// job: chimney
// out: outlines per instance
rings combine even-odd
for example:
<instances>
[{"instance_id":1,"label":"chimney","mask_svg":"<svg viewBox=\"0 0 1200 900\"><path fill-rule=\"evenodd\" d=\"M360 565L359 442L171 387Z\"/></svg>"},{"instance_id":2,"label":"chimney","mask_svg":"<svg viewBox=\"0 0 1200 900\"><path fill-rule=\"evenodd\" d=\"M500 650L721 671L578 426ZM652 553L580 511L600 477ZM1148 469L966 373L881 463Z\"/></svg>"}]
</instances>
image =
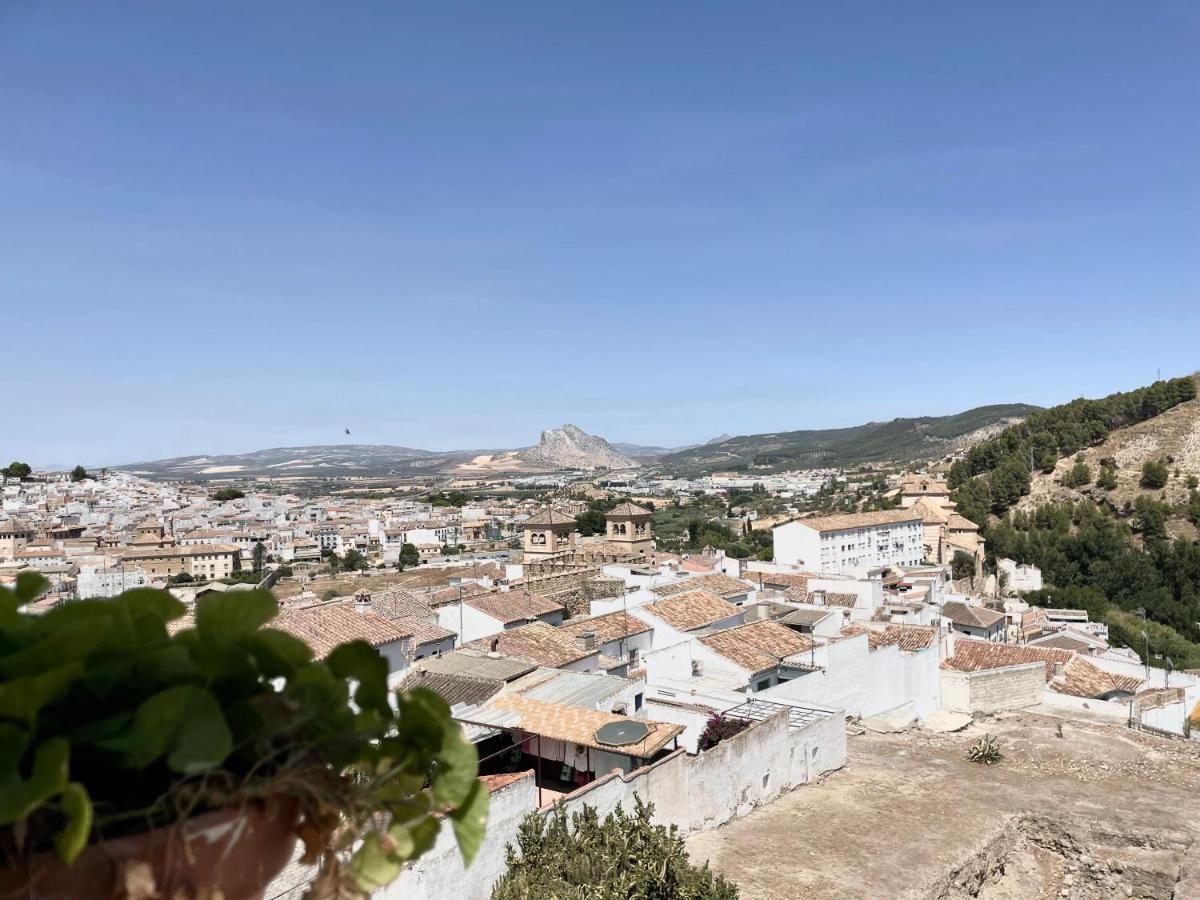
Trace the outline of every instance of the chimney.
<instances>
[{"instance_id":1,"label":"chimney","mask_svg":"<svg viewBox=\"0 0 1200 900\"><path fill-rule=\"evenodd\" d=\"M364 614L370 612L372 608L372 601L370 592L364 589L357 592L354 596L354 607L357 614Z\"/></svg>"},{"instance_id":2,"label":"chimney","mask_svg":"<svg viewBox=\"0 0 1200 900\"><path fill-rule=\"evenodd\" d=\"M1065 675L1065 665L1061 662L1055 662L1054 664L1053 671L1054 677L1061 677Z\"/></svg>"},{"instance_id":3,"label":"chimney","mask_svg":"<svg viewBox=\"0 0 1200 900\"><path fill-rule=\"evenodd\" d=\"M575 643L579 649L587 651L592 651L596 649L596 632L592 629L578 634L575 639Z\"/></svg>"}]
</instances>

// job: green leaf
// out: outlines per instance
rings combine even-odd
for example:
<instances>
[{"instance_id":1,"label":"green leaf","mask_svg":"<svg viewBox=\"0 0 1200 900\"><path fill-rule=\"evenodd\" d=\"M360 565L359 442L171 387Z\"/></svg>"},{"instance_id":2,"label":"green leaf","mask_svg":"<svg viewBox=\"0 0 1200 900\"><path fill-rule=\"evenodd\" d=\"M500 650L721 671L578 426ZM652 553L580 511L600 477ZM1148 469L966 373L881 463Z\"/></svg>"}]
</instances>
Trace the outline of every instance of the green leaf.
<instances>
[{"instance_id":1,"label":"green leaf","mask_svg":"<svg viewBox=\"0 0 1200 900\"><path fill-rule=\"evenodd\" d=\"M440 821L432 816L427 816L414 823L409 823L408 828L414 844L411 858L418 858L433 847L440 829Z\"/></svg>"},{"instance_id":2,"label":"green leaf","mask_svg":"<svg viewBox=\"0 0 1200 900\"><path fill-rule=\"evenodd\" d=\"M288 677L300 666L311 661L313 654L308 644L293 635L276 629L263 629L243 638L241 643L254 657L261 671L269 678Z\"/></svg>"},{"instance_id":3,"label":"green leaf","mask_svg":"<svg viewBox=\"0 0 1200 900\"><path fill-rule=\"evenodd\" d=\"M389 884L397 878L401 869L401 862L390 855L384 845L383 836L376 832L369 832L353 855L351 862L351 868L361 889L369 893Z\"/></svg>"},{"instance_id":4,"label":"green leaf","mask_svg":"<svg viewBox=\"0 0 1200 900\"><path fill-rule=\"evenodd\" d=\"M50 583L45 577L37 573L27 571L19 574L16 579L14 592L18 603L22 605L32 602L50 589Z\"/></svg>"},{"instance_id":5,"label":"green leaf","mask_svg":"<svg viewBox=\"0 0 1200 900\"><path fill-rule=\"evenodd\" d=\"M214 695L205 688L189 685L181 685L163 690L144 701L138 708L130 725L124 732L115 737L98 743L102 748L122 753L126 765L142 769L166 754L170 769L183 774L194 774L220 765L232 751L232 736L219 703Z\"/></svg>"},{"instance_id":6,"label":"green leaf","mask_svg":"<svg viewBox=\"0 0 1200 900\"><path fill-rule=\"evenodd\" d=\"M55 848L60 859L70 865L87 845L91 830L93 810L89 796L85 788L77 782L71 782L64 787L61 799L63 812L67 819L67 823L55 837Z\"/></svg>"},{"instance_id":7,"label":"green leaf","mask_svg":"<svg viewBox=\"0 0 1200 900\"><path fill-rule=\"evenodd\" d=\"M456 723L450 722L446 728L446 739L436 758L436 767L433 774L432 787L434 799L439 803L460 804L468 796L477 782L478 764L478 753L476 747L461 736L461 732Z\"/></svg>"},{"instance_id":8,"label":"green leaf","mask_svg":"<svg viewBox=\"0 0 1200 900\"><path fill-rule=\"evenodd\" d=\"M388 669L387 663L377 650L364 641L359 640L341 644L328 656L327 665L337 678L354 678L358 683L353 697L361 709L373 709L391 718L392 712L388 697L387 680Z\"/></svg>"},{"instance_id":9,"label":"green leaf","mask_svg":"<svg viewBox=\"0 0 1200 900\"><path fill-rule=\"evenodd\" d=\"M489 794L481 781L475 779L474 786L462 804L456 809L449 816L465 867L470 865L483 841L488 815Z\"/></svg>"},{"instance_id":10,"label":"green leaf","mask_svg":"<svg viewBox=\"0 0 1200 900\"><path fill-rule=\"evenodd\" d=\"M10 725L0 725L0 825L10 824L24 818L48 800L62 791L67 784L69 745L65 739L53 738L41 743L34 752L30 776L27 780L21 777L19 762L28 739L22 732Z\"/></svg>"},{"instance_id":11,"label":"green leaf","mask_svg":"<svg viewBox=\"0 0 1200 900\"><path fill-rule=\"evenodd\" d=\"M195 611L196 628L203 636L222 641L230 641L250 635L278 614L278 603L270 593L265 591L252 592L223 594L209 593L197 601Z\"/></svg>"},{"instance_id":12,"label":"green leaf","mask_svg":"<svg viewBox=\"0 0 1200 900\"><path fill-rule=\"evenodd\" d=\"M186 611L186 606L167 591L148 588L140 588L125 591L114 601L123 606L134 616L148 616L164 624L182 617Z\"/></svg>"},{"instance_id":13,"label":"green leaf","mask_svg":"<svg viewBox=\"0 0 1200 900\"><path fill-rule=\"evenodd\" d=\"M81 664L72 662L42 674L16 678L0 683L0 719L13 719L32 724L41 710L48 704L64 696L81 671Z\"/></svg>"}]
</instances>

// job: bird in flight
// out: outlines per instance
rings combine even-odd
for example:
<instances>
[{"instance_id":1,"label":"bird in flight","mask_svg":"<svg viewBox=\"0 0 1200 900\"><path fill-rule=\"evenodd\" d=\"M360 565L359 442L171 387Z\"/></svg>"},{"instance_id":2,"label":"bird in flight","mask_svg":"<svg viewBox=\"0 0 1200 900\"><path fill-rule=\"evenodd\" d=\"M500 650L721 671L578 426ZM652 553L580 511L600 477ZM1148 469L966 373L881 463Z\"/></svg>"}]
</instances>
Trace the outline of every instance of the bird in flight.
<instances>
[{"instance_id":1,"label":"bird in flight","mask_svg":"<svg viewBox=\"0 0 1200 900\"><path fill-rule=\"evenodd\" d=\"M350 435L351 433L349 428L345 428L344 430L346 435Z\"/></svg>"}]
</instances>

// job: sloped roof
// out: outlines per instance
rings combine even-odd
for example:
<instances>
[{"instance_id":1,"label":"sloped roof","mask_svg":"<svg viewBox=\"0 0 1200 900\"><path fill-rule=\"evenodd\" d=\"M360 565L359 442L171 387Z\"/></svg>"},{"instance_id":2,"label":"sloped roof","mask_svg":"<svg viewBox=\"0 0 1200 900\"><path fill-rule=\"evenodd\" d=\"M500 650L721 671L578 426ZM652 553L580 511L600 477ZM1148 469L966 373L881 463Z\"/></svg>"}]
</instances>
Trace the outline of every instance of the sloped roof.
<instances>
[{"instance_id":1,"label":"sloped roof","mask_svg":"<svg viewBox=\"0 0 1200 900\"><path fill-rule=\"evenodd\" d=\"M950 520L951 512L935 501L923 496L909 507L911 511L919 515L924 523L937 524L944 524Z\"/></svg>"},{"instance_id":2,"label":"sloped roof","mask_svg":"<svg viewBox=\"0 0 1200 900\"><path fill-rule=\"evenodd\" d=\"M662 598L696 590L703 590L723 598L747 594L754 586L721 573L714 573L685 579L673 583L651 588L652 592Z\"/></svg>"},{"instance_id":3,"label":"sloped roof","mask_svg":"<svg viewBox=\"0 0 1200 900\"><path fill-rule=\"evenodd\" d=\"M651 626L642 620L622 611L618 611L591 617L573 618L559 626L559 630L574 637L587 631L595 631L598 643L606 643L623 638L648 632L652 630Z\"/></svg>"},{"instance_id":4,"label":"sloped roof","mask_svg":"<svg viewBox=\"0 0 1200 900\"><path fill-rule=\"evenodd\" d=\"M577 645L573 636L544 622L536 621L468 643L468 647L486 651L496 642L497 651L503 655L525 659L540 665L557 668L596 654L597 650L583 650Z\"/></svg>"},{"instance_id":5,"label":"sloped roof","mask_svg":"<svg viewBox=\"0 0 1200 900\"><path fill-rule=\"evenodd\" d=\"M540 616L564 610L561 605L524 589L511 590L469 595L463 598L463 603L504 624L534 620Z\"/></svg>"},{"instance_id":6,"label":"sloped roof","mask_svg":"<svg viewBox=\"0 0 1200 900\"><path fill-rule=\"evenodd\" d=\"M642 607L646 611L679 631L689 631L705 627L719 621L736 616L739 612L739 608L718 596L703 590L695 590L670 596Z\"/></svg>"},{"instance_id":7,"label":"sloped roof","mask_svg":"<svg viewBox=\"0 0 1200 900\"><path fill-rule=\"evenodd\" d=\"M760 672L778 665L784 658L814 648L816 642L779 623L772 621L762 621L735 627L701 637L698 640L713 651L751 673Z\"/></svg>"},{"instance_id":8,"label":"sloped roof","mask_svg":"<svg viewBox=\"0 0 1200 900\"><path fill-rule=\"evenodd\" d=\"M528 519L521 523L521 527L545 527L569 525L576 525L576 518L551 507L546 507L533 515Z\"/></svg>"},{"instance_id":9,"label":"sloped roof","mask_svg":"<svg viewBox=\"0 0 1200 900\"><path fill-rule=\"evenodd\" d=\"M625 501L606 513L606 518L626 518L649 517L653 515L651 511L628 501Z\"/></svg>"},{"instance_id":10,"label":"sloped roof","mask_svg":"<svg viewBox=\"0 0 1200 900\"><path fill-rule=\"evenodd\" d=\"M1037 662L1043 663L1045 667L1045 678L1048 683L1054 676L1055 663L1067 664L1077 655L1072 651L1023 645L1010 645L959 638L954 643L954 655L944 660L942 664L943 668L966 672L980 671Z\"/></svg>"},{"instance_id":11,"label":"sloped roof","mask_svg":"<svg viewBox=\"0 0 1200 900\"><path fill-rule=\"evenodd\" d=\"M439 695L451 706L461 703L474 704L483 703L499 692L504 687L504 682L500 680L480 678L459 674L439 673L424 671L413 671L400 683L399 690L410 691L416 688L423 688L431 690Z\"/></svg>"},{"instance_id":12,"label":"sloped roof","mask_svg":"<svg viewBox=\"0 0 1200 900\"><path fill-rule=\"evenodd\" d=\"M1051 679L1049 687L1058 693L1087 698L1095 698L1117 691L1134 694L1144 681L1140 678L1110 673L1080 657L1076 656L1065 665L1063 675Z\"/></svg>"},{"instance_id":13,"label":"sloped roof","mask_svg":"<svg viewBox=\"0 0 1200 900\"><path fill-rule=\"evenodd\" d=\"M684 726L639 719L649 730L648 736L638 743L618 746L604 744L597 740L596 732L605 725L628 721L627 717L514 695L499 695L487 703L488 708L511 711L519 714L519 721L513 726L523 731L566 742L644 759L654 756L684 730ZM469 718L469 713L464 713L464 717Z\"/></svg>"},{"instance_id":14,"label":"sloped roof","mask_svg":"<svg viewBox=\"0 0 1200 900\"><path fill-rule=\"evenodd\" d=\"M907 652L917 652L929 648L935 641L937 634L937 629L933 627L892 623L878 633L878 646L897 646L901 650Z\"/></svg>"},{"instance_id":15,"label":"sloped roof","mask_svg":"<svg viewBox=\"0 0 1200 900\"><path fill-rule=\"evenodd\" d=\"M983 607L973 606L957 601L949 601L942 606L942 615L950 619L954 624L966 627L985 628L990 628L1006 619L1005 614Z\"/></svg>"},{"instance_id":16,"label":"sloped roof","mask_svg":"<svg viewBox=\"0 0 1200 900\"><path fill-rule=\"evenodd\" d=\"M838 531L906 522L921 521L921 516L910 509L893 509L856 513L850 513L803 519L794 519L793 522L820 532Z\"/></svg>"},{"instance_id":17,"label":"sloped roof","mask_svg":"<svg viewBox=\"0 0 1200 900\"><path fill-rule=\"evenodd\" d=\"M316 658L322 659L340 644L351 640L362 640L374 647L413 637L411 630L403 625L367 611L356 610L353 601L337 601L306 607L283 607L269 625L305 641L313 650Z\"/></svg>"},{"instance_id":18,"label":"sloped roof","mask_svg":"<svg viewBox=\"0 0 1200 900\"><path fill-rule=\"evenodd\" d=\"M825 605L851 609L858 607L859 596L854 593L834 592L824 591L824 597Z\"/></svg>"}]
</instances>

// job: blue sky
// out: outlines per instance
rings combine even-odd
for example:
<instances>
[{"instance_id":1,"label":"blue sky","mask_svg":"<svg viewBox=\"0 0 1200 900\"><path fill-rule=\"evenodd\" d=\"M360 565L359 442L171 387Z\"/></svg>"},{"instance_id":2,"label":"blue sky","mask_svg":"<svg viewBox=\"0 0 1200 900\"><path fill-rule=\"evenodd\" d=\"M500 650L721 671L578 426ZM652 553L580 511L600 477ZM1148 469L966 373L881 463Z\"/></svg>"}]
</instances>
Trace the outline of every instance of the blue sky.
<instances>
[{"instance_id":1,"label":"blue sky","mask_svg":"<svg viewBox=\"0 0 1200 900\"><path fill-rule=\"evenodd\" d=\"M528 445L542 428L568 421L614 440L676 445L720 434L834 426L1018 400L1044 404L1123 389L1200 368L1200 9L1192 2L843 3L168 3L0 1L0 301L6 411L0 421L0 455L43 463L106 462L350 440L437 448Z\"/></svg>"}]
</instances>

